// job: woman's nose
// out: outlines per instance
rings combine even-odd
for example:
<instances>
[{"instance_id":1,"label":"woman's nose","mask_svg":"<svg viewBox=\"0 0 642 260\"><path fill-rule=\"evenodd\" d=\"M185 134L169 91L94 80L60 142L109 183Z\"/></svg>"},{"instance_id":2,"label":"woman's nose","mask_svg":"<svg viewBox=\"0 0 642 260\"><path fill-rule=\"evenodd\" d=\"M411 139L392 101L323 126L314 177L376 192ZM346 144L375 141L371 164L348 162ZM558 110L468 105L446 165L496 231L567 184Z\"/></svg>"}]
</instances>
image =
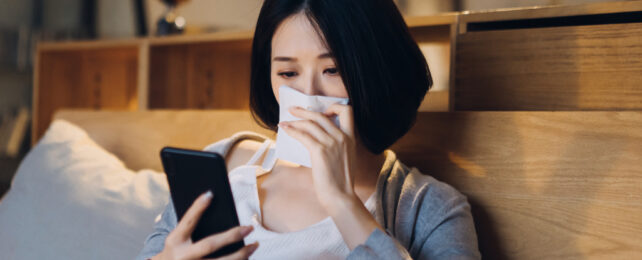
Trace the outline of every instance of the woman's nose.
<instances>
[{"instance_id":1,"label":"woman's nose","mask_svg":"<svg viewBox=\"0 0 642 260\"><path fill-rule=\"evenodd\" d=\"M315 76L312 75L308 77L301 77L302 79L299 85L301 87L300 90L303 93L307 95L322 95L321 87L318 80Z\"/></svg>"}]
</instances>

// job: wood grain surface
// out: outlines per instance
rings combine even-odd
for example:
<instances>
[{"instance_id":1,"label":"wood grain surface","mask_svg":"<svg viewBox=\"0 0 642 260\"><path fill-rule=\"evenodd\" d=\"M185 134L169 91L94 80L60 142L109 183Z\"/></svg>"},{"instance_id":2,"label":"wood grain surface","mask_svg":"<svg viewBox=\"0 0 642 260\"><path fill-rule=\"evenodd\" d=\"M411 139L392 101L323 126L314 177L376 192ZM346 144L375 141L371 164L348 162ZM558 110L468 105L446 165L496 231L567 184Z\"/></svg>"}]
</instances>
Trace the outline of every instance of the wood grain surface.
<instances>
[{"instance_id":1,"label":"wood grain surface","mask_svg":"<svg viewBox=\"0 0 642 260\"><path fill-rule=\"evenodd\" d=\"M472 32L457 36L455 69L454 104L455 110L613 110L642 110L642 23L617 24L508 30Z\"/></svg>"},{"instance_id":2,"label":"wood grain surface","mask_svg":"<svg viewBox=\"0 0 642 260\"><path fill-rule=\"evenodd\" d=\"M393 147L403 162L452 185L468 196L472 205L481 249L485 259L642 259L642 112L611 112L578 111L574 112L475 112L421 113L414 128Z\"/></svg>"},{"instance_id":3,"label":"wood grain surface","mask_svg":"<svg viewBox=\"0 0 642 260\"><path fill-rule=\"evenodd\" d=\"M150 47L149 97L149 108L180 109L249 109L250 52L251 42L247 40L237 41L205 43L186 45L167 45Z\"/></svg>"},{"instance_id":4,"label":"wood grain surface","mask_svg":"<svg viewBox=\"0 0 642 260\"><path fill-rule=\"evenodd\" d=\"M34 83L34 116L32 120L33 129L32 140L37 140L44 132L49 125L55 111L59 109L70 108L103 109L112 109L133 110L137 109L137 62L138 50L134 48L120 48L107 49L97 52L83 50L73 51L53 51L41 53L37 64L39 72Z\"/></svg>"},{"instance_id":5,"label":"wood grain surface","mask_svg":"<svg viewBox=\"0 0 642 260\"><path fill-rule=\"evenodd\" d=\"M466 33L467 24L473 22L498 21L545 18L556 17L563 17L585 15L621 13L642 10L642 1L638 0L625 0L621 1L606 1L578 4L555 5L560 1L550 1L550 5L538 6L528 6L522 7L472 11L465 11L459 14L459 33Z\"/></svg>"}]
</instances>

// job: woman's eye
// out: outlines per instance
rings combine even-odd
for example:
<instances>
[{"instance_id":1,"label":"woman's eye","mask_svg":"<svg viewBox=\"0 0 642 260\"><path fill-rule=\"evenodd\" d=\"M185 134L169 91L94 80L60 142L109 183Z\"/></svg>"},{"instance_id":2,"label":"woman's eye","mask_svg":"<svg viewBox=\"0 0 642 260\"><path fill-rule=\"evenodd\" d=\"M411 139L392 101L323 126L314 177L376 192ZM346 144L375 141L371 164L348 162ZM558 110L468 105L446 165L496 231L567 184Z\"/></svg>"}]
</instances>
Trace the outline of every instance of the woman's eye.
<instances>
[{"instance_id":1,"label":"woman's eye","mask_svg":"<svg viewBox=\"0 0 642 260\"><path fill-rule=\"evenodd\" d=\"M325 70L324 69L324 73L327 73L331 75L335 75L338 74L338 70L335 68L329 68Z\"/></svg>"},{"instance_id":2,"label":"woman's eye","mask_svg":"<svg viewBox=\"0 0 642 260\"><path fill-rule=\"evenodd\" d=\"M277 74L280 76L286 78L290 78L295 76L298 74L295 72L281 72Z\"/></svg>"}]
</instances>

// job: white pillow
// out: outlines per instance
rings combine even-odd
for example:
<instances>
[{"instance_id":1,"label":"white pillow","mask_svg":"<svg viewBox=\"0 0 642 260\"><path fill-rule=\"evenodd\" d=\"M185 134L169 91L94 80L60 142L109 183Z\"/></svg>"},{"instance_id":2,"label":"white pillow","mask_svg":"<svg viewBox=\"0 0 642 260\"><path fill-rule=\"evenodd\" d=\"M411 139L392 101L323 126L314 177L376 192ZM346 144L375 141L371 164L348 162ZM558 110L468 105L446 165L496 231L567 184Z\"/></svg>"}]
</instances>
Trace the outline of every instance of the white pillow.
<instances>
[{"instance_id":1,"label":"white pillow","mask_svg":"<svg viewBox=\"0 0 642 260\"><path fill-rule=\"evenodd\" d=\"M56 120L50 127L41 141L33 148L22 162L13 180L12 186L0 204L0 258L5 259L133 259L139 252L147 235L151 233L155 218L164 208L169 197L165 174L143 169L136 173L126 168L120 160L93 142L84 130L66 121Z\"/></svg>"}]
</instances>

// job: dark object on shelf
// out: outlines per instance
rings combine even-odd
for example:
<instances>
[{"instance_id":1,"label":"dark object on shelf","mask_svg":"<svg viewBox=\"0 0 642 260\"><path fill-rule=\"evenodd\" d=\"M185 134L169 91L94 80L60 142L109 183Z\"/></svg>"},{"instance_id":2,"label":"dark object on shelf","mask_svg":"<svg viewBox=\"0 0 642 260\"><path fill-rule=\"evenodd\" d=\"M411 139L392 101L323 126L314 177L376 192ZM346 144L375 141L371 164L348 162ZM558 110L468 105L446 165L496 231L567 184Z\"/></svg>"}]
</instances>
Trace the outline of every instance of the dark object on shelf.
<instances>
[{"instance_id":1,"label":"dark object on shelf","mask_svg":"<svg viewBox=\"0 0 642 260\"><path fill-rule=\"evenodd\" d=\"M136 32L138 36L147 36L148 34L146 19L146 7L143 0L135 0L134 5L135 3L136 21Z\"/></svg>"},{"instance_id":2,"label":"dark object on shelf","mask_svg":"<svg viewBox=\"0 0 642 260\"><path fill-rule=\"evenodd\" d=\"M186 23L184 17L177 15L175 11L176 6L181 3L188 1L182 0L161 0L167 7L166 11L161 18L157 21L157 28L156 35L159 36L178 34L182 34L184 30Z\"/></svg>"}]
</instances>

